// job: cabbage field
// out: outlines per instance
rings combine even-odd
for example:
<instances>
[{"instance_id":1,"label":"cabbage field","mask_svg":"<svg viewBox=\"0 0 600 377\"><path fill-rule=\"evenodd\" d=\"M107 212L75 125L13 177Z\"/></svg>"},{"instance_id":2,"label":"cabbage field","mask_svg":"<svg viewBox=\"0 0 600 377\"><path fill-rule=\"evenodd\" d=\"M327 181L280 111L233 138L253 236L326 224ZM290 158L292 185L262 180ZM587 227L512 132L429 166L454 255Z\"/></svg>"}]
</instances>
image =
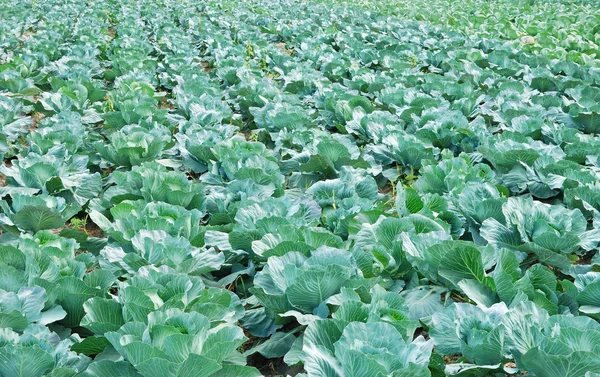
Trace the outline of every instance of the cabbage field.
<instances>
[{"instance_id":1,"label":"cabbage field","mask_svg":"<svg viewBox=\"0 0 600 377\"><path fill-rule=\"evenodd\" d=\"M240 377L275 376L322 377L410 377L477 376L600 377L600 4L595 0L18 0L0 0L0 305L0 377Z\"/></svg>"}]
</instances>

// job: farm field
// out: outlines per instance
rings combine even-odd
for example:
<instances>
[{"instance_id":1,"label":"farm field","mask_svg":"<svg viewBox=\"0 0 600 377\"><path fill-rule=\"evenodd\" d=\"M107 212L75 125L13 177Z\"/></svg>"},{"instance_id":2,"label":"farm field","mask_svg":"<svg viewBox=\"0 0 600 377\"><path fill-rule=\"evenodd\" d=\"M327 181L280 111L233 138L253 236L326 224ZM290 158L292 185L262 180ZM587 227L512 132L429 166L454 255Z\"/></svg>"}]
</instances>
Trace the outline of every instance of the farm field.
<instances>
[{"instance_id":1,"label":"farm field","mask_svg":"<svg viewBox=\"0 0 600 377\"><path fill-rule=\"evenodd\" d=\"M351 2L346 0L317 0L322 3L335 5L346 4L353 4L368 10L407 19L422 21L441 26L460 32L466 37L501 40L510 42L513 46L530 53L538 53L553 59L562 58L582 64L589 64L591 59L597 58L598 48L600 41L600 12L597 1L531 1L499 0L495 1L477 0L466 0L458 2L454 0L378 0L359 0ZM592 66L598 66L597 60Z\"/></svg>"},{"instance_id":2,"label":"farm field","mask_svg":"<svg viewBox=\"0 0 600 377\"><path fill-rule=\"evenodd\" d=\"M0 313L0 377L237 377L276 376L321 377L401 377L484 376L600 377L600 7L596 1L370 0L202 0L0 0Z\"/></svg>"}]
</instances>

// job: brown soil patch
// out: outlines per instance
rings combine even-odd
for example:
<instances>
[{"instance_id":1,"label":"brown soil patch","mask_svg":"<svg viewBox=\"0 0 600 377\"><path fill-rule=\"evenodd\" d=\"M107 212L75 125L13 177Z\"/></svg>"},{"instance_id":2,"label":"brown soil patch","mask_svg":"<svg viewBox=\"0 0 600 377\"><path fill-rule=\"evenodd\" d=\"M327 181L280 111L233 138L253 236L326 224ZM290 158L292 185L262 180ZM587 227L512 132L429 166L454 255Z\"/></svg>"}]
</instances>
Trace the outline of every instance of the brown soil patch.
<instances>
[{"instance_id":1,"label":"brown soil patch","mask_svg":"<svg viewBox=\"0 0 600 377\"><path fill-rule=\"evenodd\" d=\"M208 61L201 61L201 65L203 69L206 73L209 73L214 69Z\"/></svg>"},{"instance_id":2,"label":"brown soil patch","mask_svg":"<svg viewBox=\"0 0 600 377\"><path fill-rule=\"evenodd\" d=\"M283 53L290 56L293 55L293 51L289 49L286 48L286 44L283 42L278 43L274 44L274 46L281 50Z\"/></svg>"},{"instance_id":3,"label":"brown soil patch","mask_svg":"<svg viewBox=\"0 0 600 377\"><path fill-rule=\"evenodd\" d=\"M274 377L295 376L300 373L304 372L303 366L288 366L283 360L283 358L271 359L267 359L258 353L256 353L248 357L248 365L252 366L256 368L260 371L263 376L268 377Z\"/></svg>"},{"instance_id":4,"label":"brown soil patch","mask_svg":"<svg viewBox=\"0 0 600 377\"><path fill-rule=\"evenodd\" d=\"M443 356L444 364L452 364L457 363L455 362L463 356L461 355L450 355L446 356Z\"/></svg>"},{"instance_id":5,"label":"brown soil patch","mask_svg":"<svg viewBox=\"0 0 600 377\"><path fill-rule=\"evenodd\" d=\"M39 122L46 117L43 113L35 112L31 115L32 121L32 123L30 127L30 131L33 131L37 129L38 127Z\"/></svg>"},{"instance_id":6,"label":"brown soil patch","mask_svg":"<svg viewBox=\"0 0 600 377\"><path fill-rule=\"evenodd\" d=\"M101 228L100 228L88 218L87 223L85 228L86 232L90 237L99 238L104 238L105 236Z\"/></svg>"},{"instance_id":7,"label":"brown soil patch","mask_svg":"<svg viewBox=\"0 0 600 377\"><path fill-rule=\"evenodd\" d=\"M159 102L159 108L163 109L167 109L171 110L175 108L175 106L170 102L166 96L162 96Z\"/></svg>"},{"instance_id":8,"label":"brown soil patch","mask_svg":"<svg viewBox=\"0 0 600 377\"><path fill-rule=\"evenodd\" d=\"M60 235L60 234L65 228L69 228L68 224L67 226L66 224L64 227L52 229L48 229L46 230L55 235Z\"/></svg>"}]
</instances>

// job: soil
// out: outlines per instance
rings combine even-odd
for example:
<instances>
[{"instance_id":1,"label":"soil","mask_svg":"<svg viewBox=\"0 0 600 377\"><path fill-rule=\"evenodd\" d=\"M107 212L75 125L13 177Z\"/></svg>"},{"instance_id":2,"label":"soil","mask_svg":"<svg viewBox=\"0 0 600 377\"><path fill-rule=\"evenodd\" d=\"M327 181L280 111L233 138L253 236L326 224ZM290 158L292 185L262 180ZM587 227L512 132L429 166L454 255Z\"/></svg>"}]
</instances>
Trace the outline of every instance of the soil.
<instances>
[{"instance_id":1,"label":"soil","mask_svg":"<svg viewBox=\"0 0 600 377\"><path fill-rule=\"evenodd\" d=\"M253 366L259 370L264 377L273 377L296 376L297 374L305 372L302 366L288 366L283 360L283 358L271 359L267 359L258 353L248 356L248 365Z\"/></svg>"},{"instance_id":2,"label":"soil","mask_svg":"<svg viewBox=\"0 0 600 377\"><path fill-rule=\"evenodd\" d=\"M285 54L290 56L293 55L293 51L289 49L286 48L286 44L282 42L280 43L276 43L275 46L276 47L282 51Z\"/></svg>"},{"instance_id":3,"label":"soil","mask_svg":"<svg viewBox=\"0 0 600 377\"><path fill-rule=\"evenodd\" d=\"M211 66L209 62L205 61L202 61L201 64L202 67L206 73L209 73L215 68Z\"/></svg>"},{"instance_id":4,"label":"soil","mask_svg":"<svg viewBox=\"0 0 600 377\"><path fill-rule=\"evenodd\" d=\"M461 355L449 355L443 357L444 363L445 364L451 364L456 363L456 361L462 357Z\"/></svg>"},{"instance_id":5,"label":"soil","mask_svg":"<svg viewBox=\"0 0 600 377\"><path fill-rule=\"evenodd\" d=\"M43 113L35 112L31 115L32 121L32 123L30 127L30 130L33 131L37 129L39 123L45 116Z\"/></svg>"},{"instance_id":6,"label":"soil","mask_svg":"<svg viewBox=\"0 0 600 377\"><path fill-rule=\"evenodd\" d=\"M165 96L161 98L159 104L159 108L163 109L167 109L171 110L175 108L175 106L171 103L169 101L167 97Z\"/></svg>"},{"instance_id":7,"label":"soil","mask_svg":"<svg viewBox=\"0 0 600 377\"><path fill-rule=\"evenodd\" d=\"M249 366L252 366L258 369L264 377L273 377L296 376L297 374L305 372L302 366L289 366L284 362L282 357L274 359L267 359L258 353L254 353L247 358L247 362ZM249 339L243 345L243 352L253 348L256 344L262 340L262 338L258 338L250 334L247 330L242 328L244 335Z\"/></svg>"},{"instance_id":8,"label":"soil","mask_svg":"<svg viewBox=\"0 0 600 377\"><path fill-rule=\"evenodd\" d=\"M104 238L105 236L102 230L94 223L88 217L87 222L87 223L85 228L87 233L90 237L99 238Z\"/></svg>"}]
</instances>

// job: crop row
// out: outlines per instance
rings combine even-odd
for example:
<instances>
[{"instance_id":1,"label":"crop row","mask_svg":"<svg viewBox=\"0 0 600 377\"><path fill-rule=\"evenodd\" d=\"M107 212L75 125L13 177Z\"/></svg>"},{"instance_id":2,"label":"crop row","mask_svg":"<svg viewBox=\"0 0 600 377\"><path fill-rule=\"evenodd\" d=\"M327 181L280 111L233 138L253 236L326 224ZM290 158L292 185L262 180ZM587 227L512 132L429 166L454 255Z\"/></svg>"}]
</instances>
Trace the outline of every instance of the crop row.
<instances>
[{"instance_id":1,"label":"crop row","mask_svg":"<svg viewBox=\"0 0 600 377\"><path fill-rule=\"evenodd\" d=\"M600 371L600 289L597 252L600 241L600 164L597 151L600 146L600 72L589 50L543 44L544 51L483 34L465 37L463 33L366 9L294 0L198 1L194 0L76 1L25 1L14 7L0 2L0 128L0 178L0 242L0 375L101 377L258 376L276 372L264 368L274 362L283 374L300 370L308 376L482 376L527 371L538 376L592 377ZM574 18L579 8L562 5Z\"/></svg>"},{"instance_id":2,"label":"crop row","mask_svg":"<svg viewBox=\"0 0 600 377\"><path fill-rule=\"evenodd\" d=\"M584 61L597 67L600 41L600 11L595 1L589 0L566 1L562 0L540 1L535 0L525 1L502 0L498 1L468 0L457 3L452 0L421 1L389 0L380 1L362 0L349 2L345 0L319 0L319 2L334 5L355 6L405 19L422 21L460 32L465 38L504 40L529 52L547 57L558 58L579 62Z\"/></svg>"}]
</instances>

